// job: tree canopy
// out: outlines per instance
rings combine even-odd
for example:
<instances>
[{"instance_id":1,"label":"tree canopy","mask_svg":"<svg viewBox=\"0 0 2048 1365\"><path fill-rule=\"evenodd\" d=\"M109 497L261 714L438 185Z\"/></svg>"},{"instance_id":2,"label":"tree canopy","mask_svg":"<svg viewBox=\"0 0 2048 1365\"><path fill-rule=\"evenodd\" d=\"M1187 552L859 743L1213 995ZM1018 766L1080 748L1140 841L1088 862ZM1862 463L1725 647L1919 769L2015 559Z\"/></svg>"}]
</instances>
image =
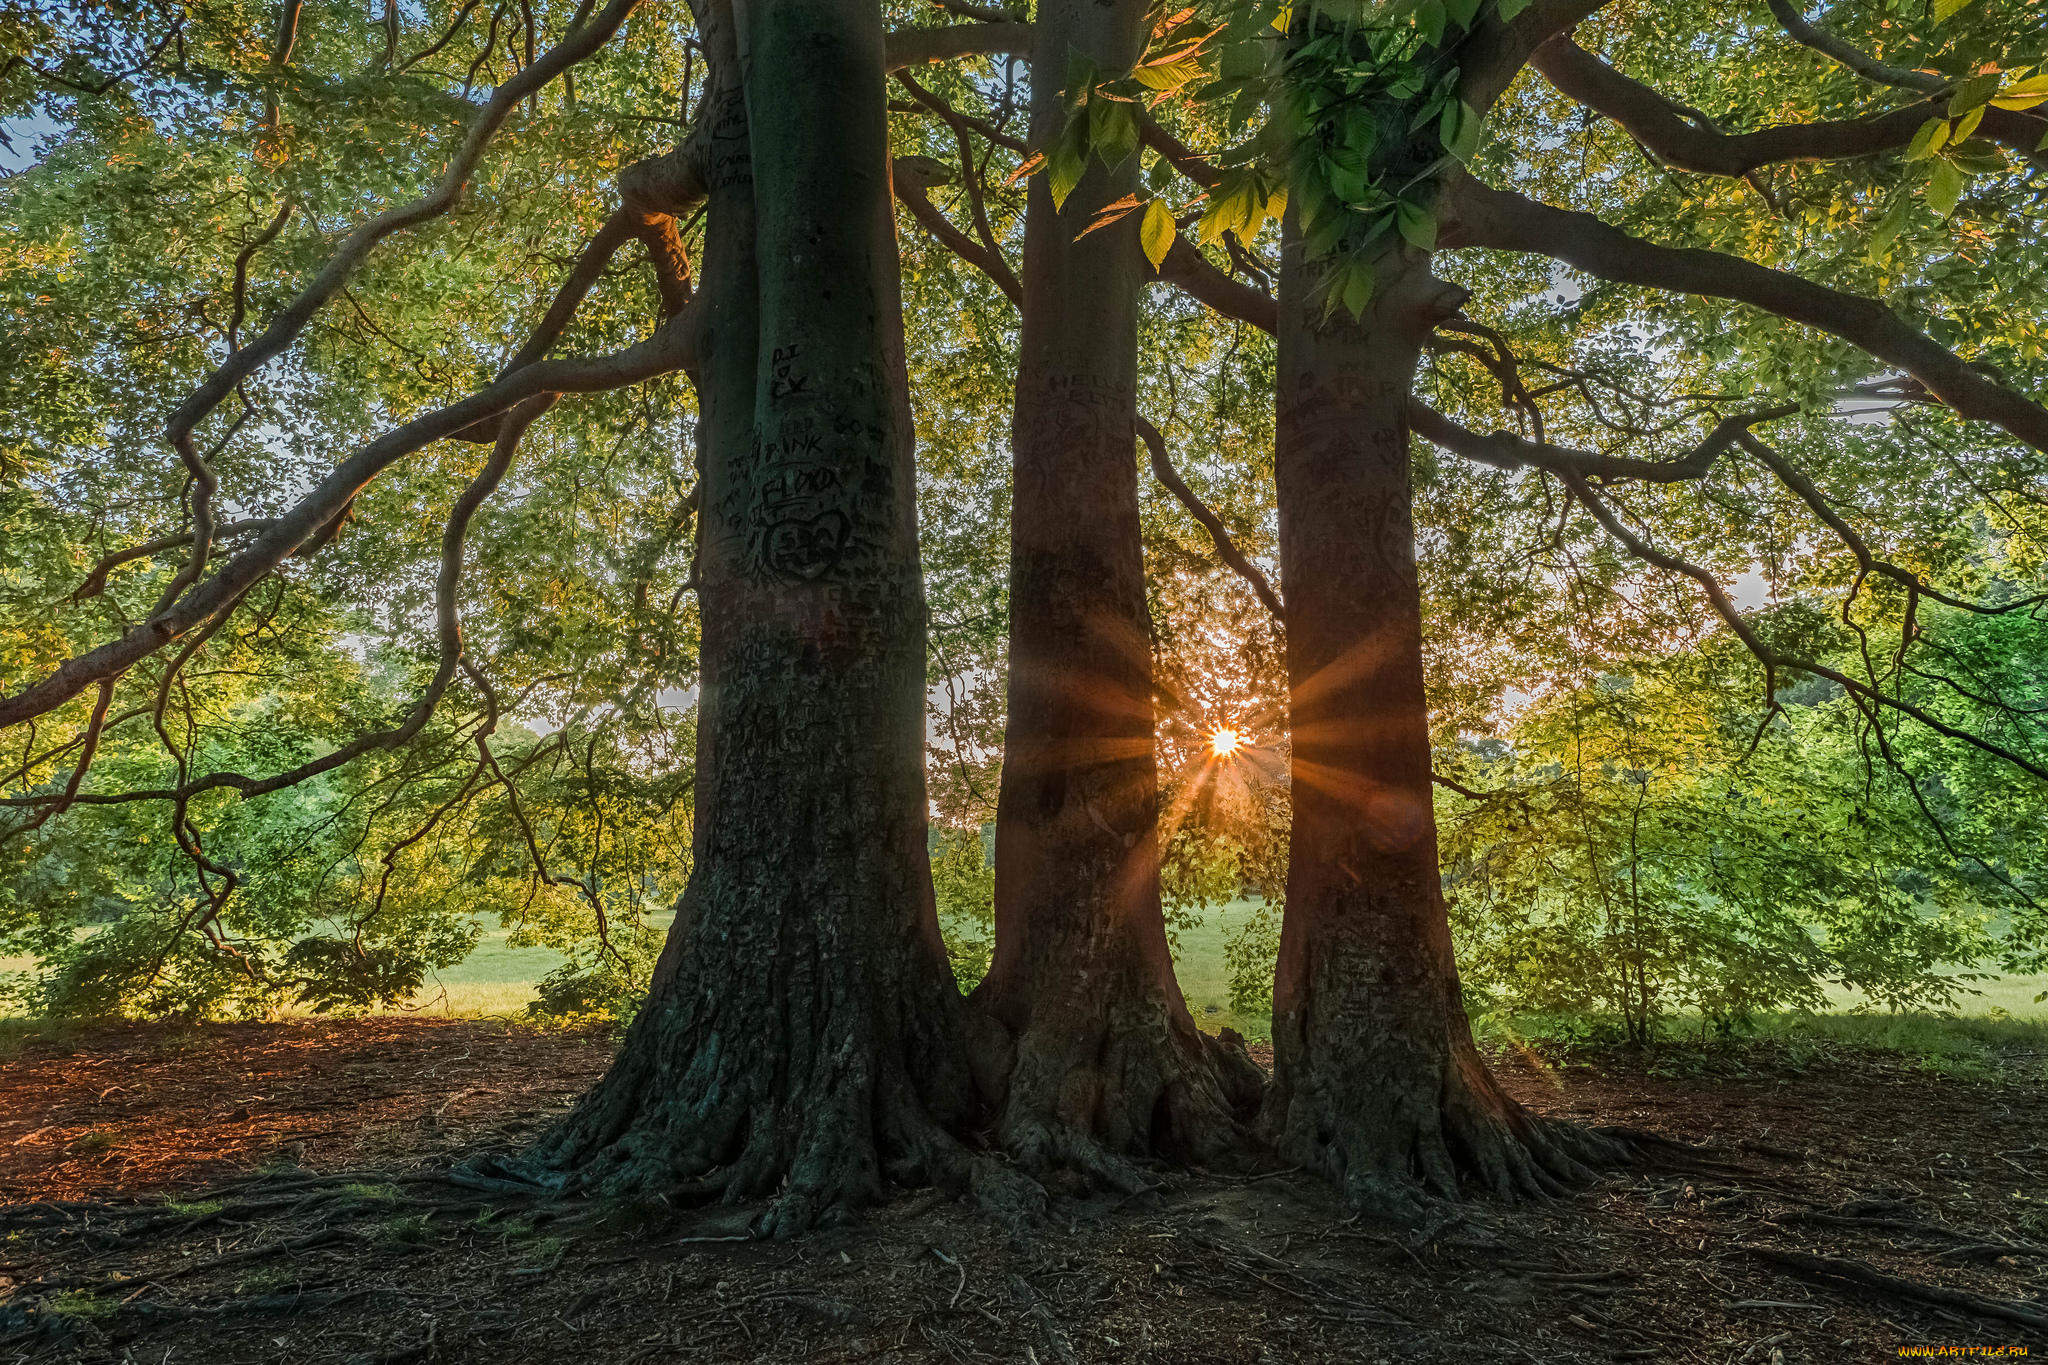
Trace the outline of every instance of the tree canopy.
<instances>
[{"instance_id":1,"label":"tree canopy","mask_svg":"<svg viewBox=\"0 0 2048 1365\"><path fill-rule=\"evenodd\" d=\"M1881 0L1837 6L1480 0L1155 9L1136 65L1032 70L1027 12L883 5L929 656L928 766L943 911L968 978L986 955L983 826L995 818L1006 714L1011 409L1028 185L1065 199L1091 164L1134 169L1136 188L1085 226L1129 238L1146 260L1136 390L1144 568L1164 792L1165 891L1185 914L1253 887L1280 902L1288 788L1255 772L1219 781L1205 745L1224 726L1285 760L1288 699L1275 484L1275 309L1284 219L1296 225L1323 317L1370 316L1386 252L1430 256L1457 299L1429 336L1411 408L1415 518L1444 868L1470 993L1512 1007L1593 1009L1627 1020L1810 1004L1829 980L1889 1003L1946 1000L1945 963L2043 964L2048 718L2048 261L2040 225L2048 142L2042 14L2027 0ZM38 1008L72 1012L228 1012L403 1000L497 915L571 959L545 997L557 1009L631 1009L688 872L699 683L699 397L686 381L707 226L684 152L718 136L711 60L697 19L674 3L45 4L1 18L0 97L14 168L0 184L0 726L0 942L41 962L17 987ZM1270 917L1239 944L1247 1002L1271 973ZM1050 137L1027 123L1034 81L1059 88L1068 114Z\"/></svg>"}]
</instances>

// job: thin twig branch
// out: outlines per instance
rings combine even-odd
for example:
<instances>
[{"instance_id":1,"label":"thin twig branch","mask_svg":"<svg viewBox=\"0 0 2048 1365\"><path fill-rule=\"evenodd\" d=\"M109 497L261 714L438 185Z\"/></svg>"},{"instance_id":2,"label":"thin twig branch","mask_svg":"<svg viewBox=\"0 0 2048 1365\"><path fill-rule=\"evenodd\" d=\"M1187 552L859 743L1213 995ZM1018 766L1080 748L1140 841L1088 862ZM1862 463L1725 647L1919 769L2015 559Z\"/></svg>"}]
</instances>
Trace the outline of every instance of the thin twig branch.
<instances>
[{"instance_id":1,"label":"thin twig branch","mask_svg":"<svg viewBox=\"0 0 2048 1365\"><path fill-rule=\"evenodd\" d=\"M1285 622L1285 609L1279 596L1262 570L1240 551L1220 517L1201 500L1179 475L1171 461L1161 432L1141 414L1136 421L1137 432L1148 449L1151 469L1160 483L1170 491L1209 533L1220 559L1248 583L1276 621Z\"/></svg>"}]
</instances>

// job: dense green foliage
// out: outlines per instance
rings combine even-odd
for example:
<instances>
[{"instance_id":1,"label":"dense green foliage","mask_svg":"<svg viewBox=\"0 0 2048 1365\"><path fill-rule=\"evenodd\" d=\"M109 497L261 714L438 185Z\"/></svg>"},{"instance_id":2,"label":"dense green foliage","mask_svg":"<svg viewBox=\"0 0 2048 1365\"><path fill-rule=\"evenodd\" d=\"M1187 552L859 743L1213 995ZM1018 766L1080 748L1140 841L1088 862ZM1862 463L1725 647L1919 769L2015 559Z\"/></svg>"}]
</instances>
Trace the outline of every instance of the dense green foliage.
<instances>
[{"instance_id":1,"label":"dense green foliage","mask_svg":"<svg viewBox=\"0 0 2048 1365\"><path fill-rule=\"evenodd\" d=\"M1880 1005L1950 1004L1957 965L2048 963L2048 799L2026 772L1816 677L1758 667L1691 581L1643 565L1541 468L1493 468L1417 443L1414 465L1440 774L1446 874L1470 994L1479 1008L1597 1013L1646 1038L1660 1013L1695 1010L1720 1020L1817 1001L1836 982ZM694 411L675 377L558 405L470 527L460 595L468 673L415 738L253 801L218 788L190 801L0 809L0 951L40 960L14 987L19 1008L60 1013L223 1013L390 1004L467 950L480 915L569 954L542 1005L566 1013L628 1009L659 945L646 916L671 904L689 868L696 616L691 592ZM198 7L37 6L0 17L0 103L21 167L0 185L0 694L144 618L180 566L175 550L135 557L80 593L96 560L179 529L191 490L156 433L209 367L265 325L357 219L418 195L436 177L481 98L569 27L570 4L511 6L305 4L288 64L275 63L277 7L244 2ZM1367 152L1417 136L1488 181L1673 245L1719 249L1877 298L2027 394L2048 393L2042 166L1964 135L1854 159L1769 166L1746 180L1677 173L1526 71L1481 125L1431 56L1442 36L1519 6L1426 1L1358 8L1350 36L1281 64L1272 8L1232 5L1166 15L1139 72L1066 71L1078 116L1047 159L1056 180L1087 155L1144 157L1143 248L1157 261L1175 223L1245 281L1270 281L1288 192L1329 259L1332 306L1360 307L1363 253L1376 241L1434 242L1434 212L1412 185L1373 184ZM2048 456L1940 408L1852 392L1891 375L1840 340L1725 301L1600 282L1538 256L1464 250L1436 257L1491 338L1434 351L1422 389L1435 408L1477 429L1503 420L1494 341L1522 362L1510 418L1550 442L1646 459L1677 458L1728 413L1805 403L1761 432L1853 524L1873 555L1965 602L2010 606L2048 588ZM654 4L501 131L458 210L389 238L301 339L199 430L222 479L223 521L275 515L347 449L492 377L611 204L616 168L675 143L702 87L686 11ZM287 563L174 677L163 655L121 680L84 791L88 800L224 770L266 776L401 722L435 670L434 582L446 512L486 448L444 440L378 478L330 547ZM963 983L986 968L991 820L1002 746L1009 397L1018 319L997 287L905 216L901 222L931 639L934 882ZM2048 760L2048 627L2031 607L1991 616L1937 604L1866 568L1760 460L1736 451L1698 479L1602 489L1627 525L1731 585L1758 635L2037 762ZM1168 901L1182 918L1251 891L1267 901L1228 949L1239 1010L1266 999L1286 861L1284 633L1177 498L1148 482L1144 510L1160 694ZM1147 295L1139 400L1187 483L1272 575L1272 341L1162 285ZM1730 130L1906 105L1788 39L1763 6L1624 0L1579 30L1579 43ZM1024 66L983 58L915 72L919 90L1003 136L958 131L906 86L894 106L898 152L941 167L933 202L1015 255L1023 221ZM1997 66L2008 102L2044 52L2038 4L1982 0L1937 24L1918 0L1879 0L1829 20L1885 61L1958 79ZM86 731L91 696L0 738L0 792L14 799L63 791ZM645 335L656 309L652 275L630 246L583 305L558 350L593 355ZM1136 136L1135 100L1225 174L1206 192ZM239 877L225 901L185 845ZM1251 746L1228 759L1207 750L1221 727ZM944 21L897 5L899 26Z\"/></svg>"}]
</instances>

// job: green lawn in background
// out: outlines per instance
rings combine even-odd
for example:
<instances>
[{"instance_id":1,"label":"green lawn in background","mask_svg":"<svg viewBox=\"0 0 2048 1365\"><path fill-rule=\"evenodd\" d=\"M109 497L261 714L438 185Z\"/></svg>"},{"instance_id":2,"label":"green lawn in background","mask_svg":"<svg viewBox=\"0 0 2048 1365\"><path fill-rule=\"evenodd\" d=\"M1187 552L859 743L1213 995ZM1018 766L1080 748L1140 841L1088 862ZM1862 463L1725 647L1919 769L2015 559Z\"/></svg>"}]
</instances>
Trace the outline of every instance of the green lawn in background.
<instances>
[{"instance_id":1,"label":"green lawn in background","mask_svg":"<svg viewBox=\"0 0 2048 1365\"><path fill-rule=\"evenodd\" d=\"M509 946L510 930L485 922L476 949L465 961L431 978L412 1003L413 1012L464 1016L519 1015L534 997L538 981L563 961L551 949ZM1180 931L1176 967L1183 992L1198 1023L1210 1032L1228 1026L1259 1042L1270 1038L1270 1018L1265 1015L1239 1016L1230 1006L1223 951L1225 939L1258 907L1254 900L1238 900L1209 910L1198 925ZM1959 1000L1959 1013L1966 1017L1994 1016L1997 1010L2018 1019L2048 1022L2048 1002L2037 1003L2034 997L2048 990L2048 976L1991 977L1970 984L1979 993ZM1851 994L1837 991L1829 994L1835 1008L1845 1012L1858 1003ZM0 957L0 972L26 970L32 959ZM671 917L661 913L652 920L664 932ZM1841 1027L1863 1030L1879 1026L1845 1023Z\"/></svg>"},{"instance_id":2,"label":"green lawn in background","mask_svg":"<svg viewBox=\"0 0 2048 1365\"><path fill-rule=\"evenodd\" d=\"M512 1014L523 1010L540 978L560 963L560 956L547 949L506 947L507 930L488 925L475 952L464 963L441 974L419 997L418 1006L436 1013L471 1014ZM1176 967L1184 995L1200 1026L1210 1031L1229 1026L1257 1041L1270 1039L1270 1016L1240 1016L1230 1007L1223 942L1257 907L1257 902L1243 898L1209 910L1199 925L1180 931ZM2015 1017L2048 1021L2048 1002L2036 1003L2034 997L2048 989L2048 976L1991 977L1971 984L1979 994L1961 997L1959 1014L1982 1017L2000 1009ZM1848 992L1830 992L1831 1003L1845 1011L1858 1003ZM665 931L669 917L663 914L654 920Z\"/></svg>"}]
</instances>

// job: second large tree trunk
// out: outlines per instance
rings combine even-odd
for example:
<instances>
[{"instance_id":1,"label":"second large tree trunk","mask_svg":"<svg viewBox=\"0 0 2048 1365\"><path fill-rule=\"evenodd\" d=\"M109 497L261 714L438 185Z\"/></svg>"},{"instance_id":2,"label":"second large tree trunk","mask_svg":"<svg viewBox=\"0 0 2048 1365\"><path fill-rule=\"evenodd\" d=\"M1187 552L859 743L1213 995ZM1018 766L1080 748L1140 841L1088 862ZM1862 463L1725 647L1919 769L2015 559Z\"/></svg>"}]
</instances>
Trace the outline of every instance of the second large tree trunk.
<instances>
[{"instance_id":1,"label":"second large tree trunk","mask_svg":"<svg viewBox=\"0 0 2048 1365\"><path fill-rule=\"evenodd\" d=\"M1041 173L1029 189L1024 257L1022 347L1015 406L1008 716L995 848L995 955L976 999L1019 1040L998 1136L1030 1166L1073 1166L1126 1185L1136 1180L1119 1155L1212 1156L1237 1138L1233 1109L1256 1101L1256 1070L1195 1028L1175 980L1161 913L1151 658L1135 462L1137 311L1143 278L1134 217L1076 240L1098 209L1136 188L1138 157L1112 170L1095 161L1059 210ZM1046 0L1036 13L1032 132L1041 146L1060 131L1061 85L1073 54L1085 55L1107 77L1129 69L1144 44L1144 0Z\"/></svg>"},{"instance_id":2,"label":"second large tree trunk","mask_svg":"<svg viewBox=\"0 0 2048 1365\"><path fill-rule=\"evenodd\" d=\"M780 0L743 9L736 36L724 10L706 6L705 38L723 84L711 154L701 498L703 675L695 868L650 994L612 1069L539 1152L578 1186L624 1195L737 1199L780 1194L760 1230L783 1235L882 1196L886 1180L964 1182L970 1161L950 1134L974 1122L1000 1058L973 1045L988 1033L955 990L937 930L926 855L923 761L924 615L886 139L880 14L870 0Z\"/></svg>"},{"instance_id":3,"label":"second large tree trunk","mask_svg":"<svg viewBox=\"0 0 2048 1365\"><path fill-rule=\"evenodd\" d=\"M1460 991L1440 885L1411 495L1407 404L1423 340L1463 299L1419 262L1389 253L1364 320L1355 323L1339 308L1327 323L1314 267L1303 263L1290 216L1281 277L1276 455L1281 564L1287 605L1293 763L1291 856L1274 1002L1274 1078L1262 1124L1283 1157L1325 1174L1359 1207L1390 1213L1412 1212L1421 1193L1455 1198L1463 1178L1504 1196L1558 1189L1595 1145L1591 1137L1538 1120L1503 1092L1475 1048Z\"/></svg>"}]
</instances>

